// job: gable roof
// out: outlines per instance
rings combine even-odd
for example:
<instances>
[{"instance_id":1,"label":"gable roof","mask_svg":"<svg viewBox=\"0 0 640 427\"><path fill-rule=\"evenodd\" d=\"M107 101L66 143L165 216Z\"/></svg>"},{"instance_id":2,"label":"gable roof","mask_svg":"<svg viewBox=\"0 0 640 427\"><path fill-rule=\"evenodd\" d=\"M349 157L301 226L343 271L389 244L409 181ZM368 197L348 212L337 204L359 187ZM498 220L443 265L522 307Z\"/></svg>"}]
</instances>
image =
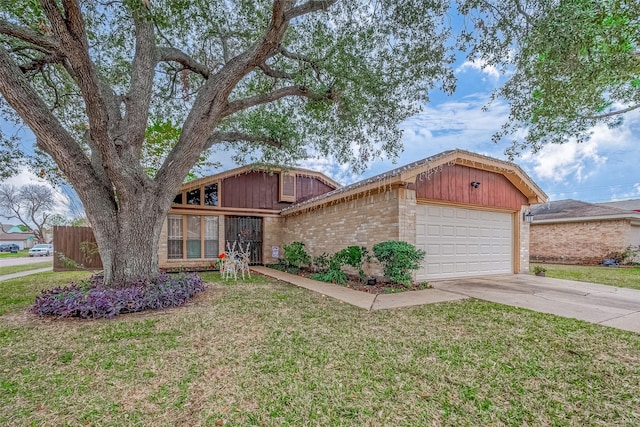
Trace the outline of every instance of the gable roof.
<instances>
[{"instance_id":1,"label":"gable roof","mask_svg":"<svg viewBox=\"0 0 640 427\"><path fill-rule=\"evenodd\" d=\"M328 203L384 186L402 184L413 182L420 175L434 173L444 165L453 164L461 165L502 174L520 191L525 195L532 204L545 202L548 198L546 194L535 183L519 166L513 163L459 149L455 149L438 154L349 185L286 208L281 211L283 215L290 214Z\"/></svg>"},{"instance_id":2,"label":"gable roof","mask_svg":"<svg viewBox=\"0 0 640 427\"><path fill-rule=\"evenodd\" d=\"M253 164L239 167L190 181L182 184L180 191L189 191L201 187L202 185L206 185L228 178L252 172L259 172L278 173L283 171L296 174L297 175L313 177L318 179L331 187L336 188L342 187L341 185L329 177L319 172L301 168L295 168L285 169L277 167L269 167Z\"/></svg>"},{"instance_id":3,"label":"gable roof","mask_svg":"<svg viewBox=\"0 0 640 427\"><path fill-rule=\"evenodd\" d=\"M604 205L618 208L628 210L640 212L640 199L629 199L631 200L614 201L610 202L605 202L599 204Z\"/></svg>"},{"instance_id":4,"label":"gable roof","mask_svg":"<svg viewBox=\"0 0 640 427\"><path fill-rule=\"evenodd\" d=\"M25 241L34 238L34 234L32 232L8 233L4 233L0 232L0 241Z\"/></svg>"},{"instance_id":5,"label":"gable roof","mask_svg":"<svg viewBox=\"0 0 640 427\"><path fill-rule=\"evenodd\" d=\"M536 205L531 207L531 213L534 213L533 223L571 222L580 221L599 220L635 219L640 220L640 213L625 209L618 208L607 203L590 203L571 199L567 199Z\"/></svg>"}]
</instances>

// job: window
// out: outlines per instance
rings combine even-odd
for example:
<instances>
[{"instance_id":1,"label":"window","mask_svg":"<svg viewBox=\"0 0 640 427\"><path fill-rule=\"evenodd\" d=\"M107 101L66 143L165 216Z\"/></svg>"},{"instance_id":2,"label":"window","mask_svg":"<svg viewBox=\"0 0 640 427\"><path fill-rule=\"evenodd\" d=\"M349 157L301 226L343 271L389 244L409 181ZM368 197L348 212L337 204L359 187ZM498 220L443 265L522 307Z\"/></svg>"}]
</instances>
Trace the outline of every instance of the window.
<instances>
[{"instance_id":1,"label":"window","mask_svg":"<svg viewBox=\"0 0 640 427\"><path fill-rule=\"evenodd\" d=\"M218 181L205 186L177 194L173 200L173 204L180 205L201 205L213 207L219 206L219 186Z\"/></svg>"},{"instance_id":2,"label":"window","mask_svg":"<svg viewBox=\"0 0 640 427\"><path fill-rule=\"evenodd\" d=\"M289 174L281 171L280 176L280 192L279 196L280 201L291 202L296 202L296 178L295 174Z\"/></svg>"},{"instance_id":3,"label":"window","mask_svg":"<svg viewBox=\"0 0 640 427\"><path fill-rule=\"evenodd\" d=\"M187 215L187 258L201 258L201 216Z\"/></svg>"},{"instance_id":4,"label":"window","mask_svg":"<svg viewBox=\"0 0 640 427\"><path fill-rule=\"evenodd\" d=\"M198 189L191 190L186 192L186 202L187 204L196 205L200 205L201 196L199 187Z\"/></svg>"},{"instance_id":5,"label":"window","mask_svg":"<svg viewBox=\"0 0 640 427\"><path fill-rule=\"evenodd\" d=\"M218 216L178 215L169 215L167 218L168 248L168 259L207 259L218 258L218 227L219 223Z\"/></svg>"},{"instance_id":6,"label":"window","mask_svg":"<svg viewBox=\"0 0 640 427\"><path fill-rule=\"evenodd\" d=\"M204 187L204 204L207 206L218 206L218 184L214 183Z\"/></svg>"},{"instance_id":7,"label":"window","mask_svg":"<svg viewBox=\"0 0 640 427\"><path fill-rule=\"evenodd\" d=\"M176 215L168 215L167 228L168 226L168 259L183 259L183 225L182 216Z\"/></svg>"},{"instance_id":8,"label":"window","mask_svg":"<svg viewBox=\"0 0 640 427\"><path fill-rule=\"evenodd\" d=\"M204 219L204 258L216 258L218 254L218 217L210 216L206 216Z\"/></svg>"}]
</instances>

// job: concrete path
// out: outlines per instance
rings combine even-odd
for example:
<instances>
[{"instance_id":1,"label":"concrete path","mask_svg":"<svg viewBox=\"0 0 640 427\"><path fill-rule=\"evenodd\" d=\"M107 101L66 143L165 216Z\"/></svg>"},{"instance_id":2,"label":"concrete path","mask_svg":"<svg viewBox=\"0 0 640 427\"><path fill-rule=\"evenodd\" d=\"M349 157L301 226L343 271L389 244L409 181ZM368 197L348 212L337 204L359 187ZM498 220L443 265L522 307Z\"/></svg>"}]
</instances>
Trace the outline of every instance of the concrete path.
<instances>
[{"instance_id":1,"label":"concrete path","mask_svg":"<svg viewBox=\"0 0 640 427\"><path fill-rule=\"evenodd\" d=\"M434 288L475 298L557 315L635 332L640 332L640 291L604 285L528 275L505 275L429 282Z\"/></svg>"},{"instance_id":2,"label":"concrete path","mask_svg":"<svg viewBox=\"0 0 640 427\"><path fill-rule=\"evenodd\" d=\"M371 294L347 288L343 286L325 283L265 267L253 266L251 270L266 276L270 277L301 287L317 292L321 294L355 306L369 310L387 309L427 304L448 301L458 300L467 298L466 296L446 291L436 289L432 289L394 294Z\"/></svg>"},{"instance_id":3,"label":"concrete path","mask_svg":"<svg viewBox=\"0 0 640 427\"><path fill-rule=\"evenodd\" d=\"M368 310L387 309L412 306L470 298L474 298L582 320L589 322L640 333L640 291L604 285L534 276L530 275L501 275L472 278L436 281L430 282L434 289L393 294L370 294L349 289L342 286L324 283L264 267L251 267L258 273L299 286Z\"/></svg>"},{"instance_id":4,"label":"concrete path","mask_svg":"<svg viewBox=\"0 0 640 427\"><path fill-rule=\"evenodd\" d=\"M52 267L46 267L48 268L44 268L38 269L25 271L4 275L0 276L0 282L3 281L15 278L43 272L52 271Z\"/></svg>"},{"instance_id":5,"label":"concrete path","mask_svg":"<svg viewBox=\"0 0 640 427\"><path fill-rule=\"evenodd\" d=\"M45 262L53 262L53 256L43 257L38 257L14 257L0 258L0 267L10 266L31 264Z\"/></svg>"}]
</instances>

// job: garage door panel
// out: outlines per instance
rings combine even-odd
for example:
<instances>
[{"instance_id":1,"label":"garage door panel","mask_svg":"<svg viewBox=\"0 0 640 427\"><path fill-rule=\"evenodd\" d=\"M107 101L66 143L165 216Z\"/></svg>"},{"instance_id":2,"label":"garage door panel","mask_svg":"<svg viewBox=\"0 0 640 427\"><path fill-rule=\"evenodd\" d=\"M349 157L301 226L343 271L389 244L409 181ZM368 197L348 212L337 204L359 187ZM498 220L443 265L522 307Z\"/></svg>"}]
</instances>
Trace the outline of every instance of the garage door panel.
<instances>
[{"instance_id":1,"label":"garage door panel","mask_svg":"<svg viewBox=\"0 0 640 427\"><path fill-rule=\"evenodd\" d=\"M484 274L513 273L513 219L511 214L507 213L428 205L418 205L416 220L416 241L418 248L425 250L426 257L422 267L416 275L419 280L454 277L461 277Z\"/></svg>"}]
</instances>

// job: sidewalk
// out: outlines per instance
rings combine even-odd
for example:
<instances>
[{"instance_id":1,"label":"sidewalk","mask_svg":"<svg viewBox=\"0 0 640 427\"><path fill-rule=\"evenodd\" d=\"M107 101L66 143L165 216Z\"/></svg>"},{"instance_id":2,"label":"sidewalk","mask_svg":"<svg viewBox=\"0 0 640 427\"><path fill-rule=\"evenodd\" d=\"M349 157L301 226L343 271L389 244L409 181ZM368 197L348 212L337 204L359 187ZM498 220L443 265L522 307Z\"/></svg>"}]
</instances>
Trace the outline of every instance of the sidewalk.
<instances>
[{"instance_id":1,"label":"sidewalk","mask_svg":"<svg viewBox=\"0 0 640 427\"><path fill-rule=\"evenodd\" d=\"M36 269L9 274L0 276L0 282L11 279L15 278L43 272L52 271L52 267L48 267L46 268Z\"/></svg>"},{"instance_id":2,"label":"sidewalk","mask_svg":"<svg viewBox=\"0 0 640 427\"><path fill-rule=\"evenodd\" d=\"M393 294L371 294L347 288L343 286L325 283L262 266L252 266L251 270L263 275L295 285L367 310L373 310L388 309L436 303L464 299L469 297L462 295L437 289L429 289Z\"/></svg>"}]
</instances>

